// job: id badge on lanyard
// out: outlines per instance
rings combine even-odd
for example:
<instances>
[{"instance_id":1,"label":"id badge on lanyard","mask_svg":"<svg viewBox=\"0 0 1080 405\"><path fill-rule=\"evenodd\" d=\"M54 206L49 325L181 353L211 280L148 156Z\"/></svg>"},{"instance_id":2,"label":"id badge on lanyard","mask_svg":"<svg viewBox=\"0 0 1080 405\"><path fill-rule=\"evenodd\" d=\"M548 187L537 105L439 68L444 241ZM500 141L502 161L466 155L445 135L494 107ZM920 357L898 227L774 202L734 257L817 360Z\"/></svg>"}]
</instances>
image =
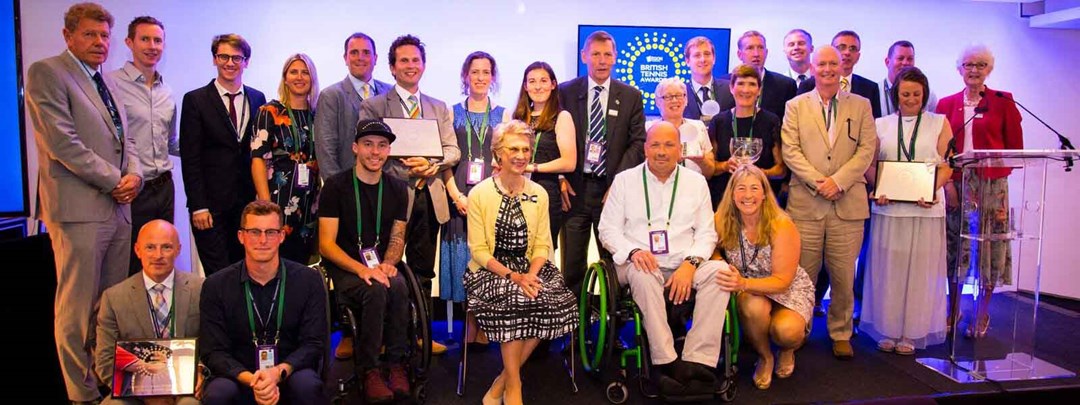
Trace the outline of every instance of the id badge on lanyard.
<instances>
[{"instance_id":1,"label":"id badge on lanyard","mask_svg":"<svg viewBox=\"0 0 1080 405\"><path fill-rule=\"evenodd\" d=\"M485 162L481 159L477 158L468 163L467 185L473 185L477 184L483 180L484 176L484 170Z\"/></svg>"},{"instance_id":2,"label":"id badge on lanyard","mask_svg":"<svg viewBox=\"0 0 1080 405\"><path fill-rule=\"evenodd\" d=\"M277 363L276 359L277 355L277 345L259 345L257 348L257 354L258 360L257 362L259 370L273 368Z\"/></svg>"},{"instance_id":3,"label":"id badge on lanyard","mask_svg":"<svg viewBox=\"0 0 1080 405\"><path fill-rule=\"evenodd\" d=\"M650 249L651 253L656 254L669 254L668 243L668 236L666 230L649 231Z\"/></svg>"},{"instance_id":4,"label":"id badge on lanyard","mask_svg":"<svg viewBox=\"0 0 1080 405\"><path fill-rule=\"evenodd\" d=\"M308 188L310 185L310 170L306 163L297 162L295 174L297 184L296 185L300 188Z\"/></svg>"},{"instance_id":5,"label":"id badge on lanyard","mask_svg":"<svg viewBox=\"0 0 1080 405\"><path fill-rule=\"evenodd\" d=\"M375 247L370 247L368 248L362 248L360 251L361 260L362 260L365 266L372 269L378 266L381 262L379 255Z\"/></svg>"},{"instance_id":6,"label":"id badge on lanyard","mask_svg":"<svg viewBox=\"0 0 1080 405\"><path fill-rule=\"evenodd\" d=\"M588 142L587 148L586 161L591 164L598 164L602 155L604 147L601 143L597 142Z\"/></svg>"}]
</instances>

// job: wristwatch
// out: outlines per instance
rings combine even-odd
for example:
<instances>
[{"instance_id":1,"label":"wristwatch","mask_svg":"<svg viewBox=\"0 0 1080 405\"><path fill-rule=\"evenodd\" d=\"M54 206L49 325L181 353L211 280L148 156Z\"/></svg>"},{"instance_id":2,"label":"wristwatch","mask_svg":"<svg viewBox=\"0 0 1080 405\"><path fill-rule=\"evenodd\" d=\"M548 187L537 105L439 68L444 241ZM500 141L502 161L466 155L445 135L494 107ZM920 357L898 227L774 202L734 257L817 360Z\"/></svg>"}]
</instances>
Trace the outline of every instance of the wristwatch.
<instances>
[{"instance_id":1,"label":"wristwatch","mask_svg":"<svg viewBox=\"0 0 1080 405\"><path fill-rule=\"evenodd\" d=\"M704 260L703 258L696 256L687 256L684 260L689 262L696 269L699 267Z\"/></svg>"}]
</instances>

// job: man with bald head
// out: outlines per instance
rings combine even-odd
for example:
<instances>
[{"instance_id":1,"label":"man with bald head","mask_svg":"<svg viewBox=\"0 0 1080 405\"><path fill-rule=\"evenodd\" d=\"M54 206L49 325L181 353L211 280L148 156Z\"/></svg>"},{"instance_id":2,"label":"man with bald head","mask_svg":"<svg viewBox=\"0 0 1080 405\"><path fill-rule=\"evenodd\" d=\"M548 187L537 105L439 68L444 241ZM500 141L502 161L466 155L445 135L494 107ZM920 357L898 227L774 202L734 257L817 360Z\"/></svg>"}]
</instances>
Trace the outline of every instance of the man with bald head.
<instances>
[{"instance_id":1,"label":"man with bald head","mask_svg":"<svg viewBox=\"0 0 1080 405\"><path fill-rule=\"evenodd\" d=\"M140 229L135 246L135 252L142 265L141 272L106 290L102 296L96 331L95 368L98 376L105 385L115 388L116 384L129 386L131 377L137 373L151 373L165 363L151 361L114 359L116 340L126 340L192 338L199 336L199 300L203 280L187 271L175 271L174 262L180 251L181 246L177 232L173 225L163 220L152 220ZM156 397L144 403L151 404L157 401L175 399L177 404L199 404L193 397L167 398ZM140 404L145 402L135 399L107 398L102 404ZM120 368L125 371L122 376L114 376L114 361L124 361Z\"/></svg>"},{"instance_id":2,"label":"man with bald head","mask_svg":"<svg viewBox=\"0 0 1080 405\"><path fill-rule=\"evenodd\" d=\"M872 107L872 114L876 118L881 116L880 94L878 84L859 75L853 73L855 65L859 62L861 55L861 39L856 32L849 30L844 30L837 33L833 38L831 44L840 55L839 74L839 87L841 91L853 93L868 99ZM802 94L813 90L816 86L815 77L801 83L798 88L798 94Z\"/></svg>"},{"instance_id":3,"label":"man with bald head","mask_svg":"<svg viewBox=\"0 0 1080 405\"><path fill-rule=\"evenodd\" d=\"M827 323L836 358L847 359L854 357L850 343L854 303L853 290L855 263L863 237L863 224L869 213L864 174L870 164L878 142L875 124L869 100L856 94L840 91L840 53L833 46L823 46L813 53L815 89L797 96L787 103L781 131L783 159L792 173L787 208L799 231L802 241L800 264L814 280L818 277L823 257L832 285L832 302L829 309Z\"/></svg>"},{"instance_id":4,"label":"man with bald head","mask_svg":"<svg viewBox=\"0 0 1080 405\"><path fill-rule=\"evenodd\" d=\"M630 284L632 296L643 314L649 341L651 360L659 371L659 385L665 394L678 394L698 386L706 386L713 379L710 368L715 368L720 352L720 341L728 295L715 281L717 270L728 265L720 261L707 261L717 242L711 199L705 178L700 174L679 165L681 146L678 129L669 122L659 122L649 129L645 143L646 162L615 175L599 224L600 241L612 255L620 284ZM689 300L692 290L696 290L693 326L687 336L681 359L676 355L672 333L668 325L665 299L678 306Z\"/></svg>"}]
</instances>

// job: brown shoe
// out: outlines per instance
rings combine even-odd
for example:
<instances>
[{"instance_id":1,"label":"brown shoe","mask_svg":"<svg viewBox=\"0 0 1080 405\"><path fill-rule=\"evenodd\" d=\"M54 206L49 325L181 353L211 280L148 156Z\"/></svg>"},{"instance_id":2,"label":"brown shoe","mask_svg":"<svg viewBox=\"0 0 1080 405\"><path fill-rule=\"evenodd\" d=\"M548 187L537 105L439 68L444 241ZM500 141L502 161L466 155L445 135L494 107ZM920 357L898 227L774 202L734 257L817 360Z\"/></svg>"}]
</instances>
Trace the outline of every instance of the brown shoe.
<instances>
[{"instance_id":1,"label":"brown shoe","mask_svg":"<svg viewBox=\"0 0 1080 405\"><path fill-rule=\"evenodd\" d=\"M404 366L400 364L397 364L390 367L389 374L389 387L394 394L400 398L404 398L410 396L410 388L408 374Z\"/></svg>"},{"instance_id":2,"label":"brown shoe","mask_svg":"<svg viewBox=\"0 0 1080 405\"><path fill-rule=\"evenodd\" d=\"M383 379L381 371L378 368L365 371L363 382L363 387L366 400L367 403L379 403L388 402L394 399L394 392L389 389Z\"/></svg>"},{"instance_id":3,"label":"brown shoe","mask_svg":"<svg viewBox=\"0 0 1080 405\"><path fill-rule=\"evenodd\" d=\"M353 355L353 337L342 337L338 345L335 350L335 358L341 360L345 360L350 359Z\"/></svg>"},{"instance_id":4,"label":"brown shoe","mask_svg":"<svg viewBox=\"0 0 1080 405\"><path fill-rule=\"evenodd\" d=\"M834 356L838 359L843 360L851 360L854 355L853 349L851 345L849 340L838 340L833 342L833 346L832 348Z\"/></svg>"}]
</instances>

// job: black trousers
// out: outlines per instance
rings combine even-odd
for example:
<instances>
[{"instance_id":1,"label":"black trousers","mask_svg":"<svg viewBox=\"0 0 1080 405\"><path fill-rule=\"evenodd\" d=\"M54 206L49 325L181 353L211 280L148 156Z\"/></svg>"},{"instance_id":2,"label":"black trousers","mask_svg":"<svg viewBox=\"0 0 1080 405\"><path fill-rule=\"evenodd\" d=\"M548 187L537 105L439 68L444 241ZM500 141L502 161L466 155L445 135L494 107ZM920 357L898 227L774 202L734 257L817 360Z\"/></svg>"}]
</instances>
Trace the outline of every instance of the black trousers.
<instances>
[{"instance_id":1,"label":"black trousers","mask_svg":"<svg viewBox=\"0 0 1080 405\"><path fill-rule=\"evenodd\" d=\"M429 191L426 187L414 190L414 201L412 211L407 225L405 253L408 259L408 264L416 275L429 280L435 277L434 265L435 265L436 242L440 227L432 205Z\"/></svg>"},{"instance_id":2,"label":"black trousers","mask_svg":"<svg viewBox=\"0 0 1080 405\"><path fill-rule=\"evenodd\" d=\"M174 184L171 171L163 173L154 179L146 181L142 190L131 204L132 226L132 234L131 239L133 248L130 254L129 276L142 271L141 260L134 254L134 247L137 241L139 231L144 225L153 220L160 219L174 223Z\"/></svg>"},{"instance_id":3,"label":"black trousers","mask_svg":"<svg viewBox=\"0 0 1080 405\"><path fill-rule=\"evenodd\" d=\"M215 272L243 259L244 255L243 247L238 238L238 233L243 205L239 205L222 211L210 210L214 226L205 230L199 230L192 227L192 231L201 262L207 277Z\"/></svg>"},{"instance_id":4,"label":"black trousers","mask_svg":"<svg viewBox=\"0 0 1080 405\"><path fill-rule=\"evenodd\" d=\"M385 345L386 361L391 364L404 362L410 342L407 336L407 330L409 319L409 293L405 278L400 272L400 267L399 272L395 277L389 279L390 288L373 280L371 286L363 282L339 292L339 296L344 304L354 311L357 316L359 337L354 341L355 349L355 362L357 369L364 371L377 368L380 348Z\"/></svg>"},{"instance_id":5,"label":"black trousers","mask_svg":"<svg viewBox=\"0 0 1080 405\"><path fill-rule=\"evenodd\" d=\"M611 259L611 254L605 250L599 242L598 231L598 224L601 214L604 196L608 189L606 179L589 175L584 175L581 190L575 190L577 195L571 198L571 208L564 225L563 234L564 239L562 269L566 285L576 296L580 294L585 271L588 265L587 259L590 236L595 235L599 252L601 257L607 259Z\"/></svg>"}]
</instances>

